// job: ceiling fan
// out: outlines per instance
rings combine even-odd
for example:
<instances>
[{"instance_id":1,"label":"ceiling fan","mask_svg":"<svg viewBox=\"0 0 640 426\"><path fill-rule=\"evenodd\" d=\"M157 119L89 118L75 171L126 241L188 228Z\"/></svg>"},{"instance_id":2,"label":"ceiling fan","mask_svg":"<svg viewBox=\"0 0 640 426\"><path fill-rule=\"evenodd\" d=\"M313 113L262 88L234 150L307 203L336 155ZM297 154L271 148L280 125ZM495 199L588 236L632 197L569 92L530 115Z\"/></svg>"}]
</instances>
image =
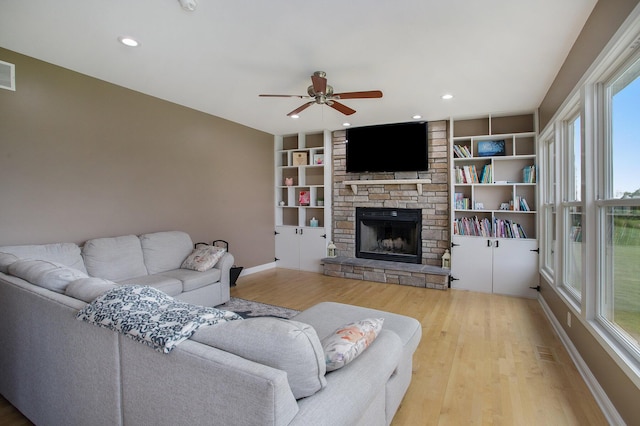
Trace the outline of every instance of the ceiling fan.
<instances>
[{"instance_id":1,"label":"ceiling fan","mask_svg":"<svg viewBox=\"0 0 640 426\"><path fill-rule=\"evenodd\" d=\"M351 115L357 111L337 101L339 100L348 99L377 98L384 96L380 90L352 92L334 93L332 86L327 84L326 73L323 71L316 71L311 77L312 85L308 86L307 91L308 95L286 95L260 94L261 97L293 97L303 99L313 99L287 114L290 117L296 115L315 103L320 105L324 104L329 106L346 115Z\"/></svg>"}]
</instances>

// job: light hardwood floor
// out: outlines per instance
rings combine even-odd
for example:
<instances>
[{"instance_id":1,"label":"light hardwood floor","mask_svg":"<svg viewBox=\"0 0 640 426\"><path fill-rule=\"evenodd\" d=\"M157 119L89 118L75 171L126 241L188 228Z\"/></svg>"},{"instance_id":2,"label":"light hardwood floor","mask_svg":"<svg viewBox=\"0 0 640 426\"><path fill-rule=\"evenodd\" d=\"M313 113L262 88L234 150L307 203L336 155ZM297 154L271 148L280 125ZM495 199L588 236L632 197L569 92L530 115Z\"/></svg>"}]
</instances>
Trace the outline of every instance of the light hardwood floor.
<instances>
[{"instance_id":1,"label":"light hardwood floor","mask_svg":"<svg viewBox=\"0 0 640 426\"><path fill-rule=\"evenodd\" d=\"M443 291L328 277L319 274L281 269L274 269L242 277L232 289L232 296L303 310L321 301L334 301L390 311L414 317L422 323L423 337L414 357L414 372L410 387L393 421L392 426L442 425L607 425L606 420L559 340L554 333L538 302L533 300L455 290ZM20 414L3 399L0 403L0 426L26 424Z\"/></svg>"}]
</instances>

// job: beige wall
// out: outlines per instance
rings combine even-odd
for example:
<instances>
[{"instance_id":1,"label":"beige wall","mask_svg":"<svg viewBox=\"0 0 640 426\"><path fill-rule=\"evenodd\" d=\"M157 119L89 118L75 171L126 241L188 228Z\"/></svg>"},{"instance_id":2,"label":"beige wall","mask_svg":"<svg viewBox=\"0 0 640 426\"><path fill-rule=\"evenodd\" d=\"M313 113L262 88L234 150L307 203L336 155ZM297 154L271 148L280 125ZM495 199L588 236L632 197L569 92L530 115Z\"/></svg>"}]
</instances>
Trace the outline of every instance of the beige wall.
<instances>
[{"instance_id":1,"label":"beige wall","mask_svg":"<svg viewBox=\"0 0 640 426\"><path fill-rule=\"evenodd\" d=\"M551 88L545 97L539 109L540 129L544 128L584 74L619 27L639 2L638 0L599 0ZM626 375L583 324L577 320L572 321L572 327L567 326L566 319L569 306L555 291L547 281L541 278L541 295L583 359L619 413L628 425L636 424L640 418L640 390Z\"/></svg>"},{"instance_id":2,"label":"beige wall","mask_svg":"<svg viewBox=\"0 0 640 426\"><path fill-rule=\"evenodd\" d=\"M639 2L639 0L599 0L578 37L550 88L539 107L539 129L542 131L588 69L623 22Z\"/></svg>"},{"instance_id":3,"label":"beige wall","mask_svg":"<svg viewBox=\"0 0 640 426\"><path fill-rule=\"evenodd\" d=\"M81 243L90 238L178 229L188 232L195 241L227 240L238 265L249 267L272 262L274 258L273 213L273 136L259 131L95 79L0 48L0 60L16 64L16 91L0 90L0 245L67 241Z\"/></svg>"}]
</instances>

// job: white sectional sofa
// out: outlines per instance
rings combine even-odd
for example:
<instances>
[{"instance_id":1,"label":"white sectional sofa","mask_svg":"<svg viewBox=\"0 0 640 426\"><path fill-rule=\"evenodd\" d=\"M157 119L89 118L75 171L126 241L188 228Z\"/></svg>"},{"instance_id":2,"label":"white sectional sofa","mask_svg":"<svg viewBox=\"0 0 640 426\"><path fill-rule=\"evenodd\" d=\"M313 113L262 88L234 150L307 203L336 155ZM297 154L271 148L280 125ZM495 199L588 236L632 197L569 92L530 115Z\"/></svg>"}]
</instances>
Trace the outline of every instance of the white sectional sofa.
<instances>
[{"instance_id":1,"label":"white sectional sofa","mask_svg":"<svg viewBox=\"0 0 640 426\"><path fill-rule=\"evenodd\" d=\"M165 355L122 334L78 319L78 312L93 304L91 299L105 291L93 279L85 280L82 275L100 274L122 283L145 283L173 292L177 298L189 301L192 293L215 284L184 286L190 274L182 275L165 251L156 252L152 247L176 247L177 233L161 234L139 238L142 258L133 238L98 239L84 245L81 257L79 247L63 246L0 247L0 372L0 393L36 425L305 425L389 425L411 382L412 358L421 338L421 324L413 318L376 310L330 302L320 303L291 319L259 318L231 321L201 328ZM375 340L351 362L335 371L327 372L323 348L324 338L336 335L333 331L351 322L380 317L385 321ZM35 274L32 283L11 273L18 258L47 256L47 262L66 265L71 272L45 277ZM228 283L225 292L208 290L205 294L209 302L228 299ZM141 259L147 273L139 276ZM47 279L50 288L40 285L43 278ZM167 278L183 282L182 292L175 282Z\"/></svg>"},{"instance_id":2,"label":"white sectional sofa","mask_svg":"<svg viewBox=\"0 0 640 426\"><path fill-rule=\"evenodd\" d=\"M182 263L191 253L194 248L194 244L189 234L179 231L168 231L139 235L130 235L92 239L85 242L82 247L72 243L59 243L38 245L5 246L0 248L0 253L13 255L18 258L53 262L76 270L90 277L97 277L123 284L134 284L146 285L156 288L175 298L191 303L208 306L214 306L227 302L230 297L230 272L234 259L231 253L226 253L212 269L202 272L181 268Z\"/></svg>"}]
</instances>

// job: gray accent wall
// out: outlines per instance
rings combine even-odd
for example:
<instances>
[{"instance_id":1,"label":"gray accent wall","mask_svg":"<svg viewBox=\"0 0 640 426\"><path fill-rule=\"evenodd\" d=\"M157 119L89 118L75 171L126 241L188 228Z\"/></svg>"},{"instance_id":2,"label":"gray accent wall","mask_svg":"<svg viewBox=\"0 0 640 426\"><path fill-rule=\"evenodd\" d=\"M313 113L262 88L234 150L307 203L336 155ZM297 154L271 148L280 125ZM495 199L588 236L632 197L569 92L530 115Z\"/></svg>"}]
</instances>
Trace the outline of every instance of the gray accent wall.
<instances>
[{"instance_id":1,"label":"gray accent wall","mask_svg":"<svg viewBox=\"0 0 640 426\"><path fill-rule=\"evenodd\" d=\"M227 240L239 266L250 267L274 262L273 210L273 136L269 134L93 78L0 48L0 60L16 64L16 91L0 90L0 245L58 242L83 242L91 238L169 230L181 230L189 233L194 241Z\"/></svg>"}]
</instances>

